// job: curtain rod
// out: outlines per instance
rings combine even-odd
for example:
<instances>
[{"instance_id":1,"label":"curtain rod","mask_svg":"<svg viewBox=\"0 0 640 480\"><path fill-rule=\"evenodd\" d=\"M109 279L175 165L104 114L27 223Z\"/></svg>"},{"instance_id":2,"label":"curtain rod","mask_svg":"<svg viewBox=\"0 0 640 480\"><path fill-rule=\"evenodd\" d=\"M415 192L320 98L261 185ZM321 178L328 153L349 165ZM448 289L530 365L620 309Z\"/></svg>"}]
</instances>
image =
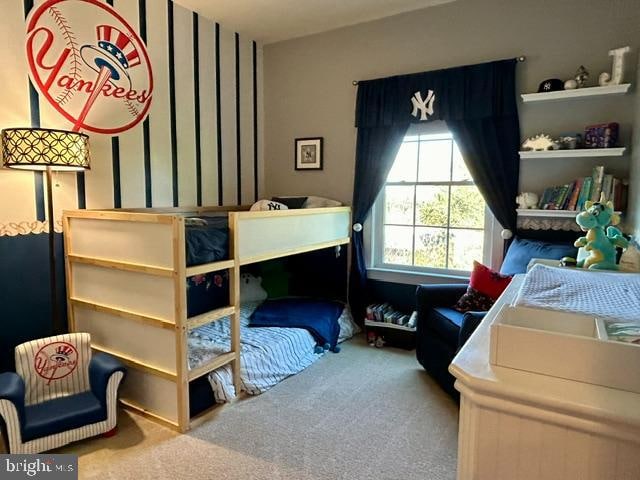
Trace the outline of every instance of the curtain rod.
<instances>
[{"instance_id":1,"label":"curtain rod","mask_svg":"<svg viewBox=\"0 0 640 480\"><path fill-rule=\"evenodd\" d=\"M515 59L519 62L525 62L526 60L526 56L520 56ZM353 86L357 86L359 82L354 80L352 83Z\"/></svg>"}]
</instances>

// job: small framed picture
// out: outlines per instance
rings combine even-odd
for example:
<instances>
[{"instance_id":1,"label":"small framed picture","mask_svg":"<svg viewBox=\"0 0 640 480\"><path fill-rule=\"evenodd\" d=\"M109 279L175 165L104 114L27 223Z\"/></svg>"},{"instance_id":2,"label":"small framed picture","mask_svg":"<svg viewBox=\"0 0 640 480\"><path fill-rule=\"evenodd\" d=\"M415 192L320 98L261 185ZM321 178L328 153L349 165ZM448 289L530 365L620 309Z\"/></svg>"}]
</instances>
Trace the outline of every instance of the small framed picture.
<instances>
[{"instance_id":1,"label":"small framed picture","mask_svg":"<svg viewBox=\"0 0 640 480\"><path fill-rule=\"evenodd\" d=\"M316 137L314 138L299 138L295 139L295 170L322 170L323 166L323 137Z\"/></svg>"}]
</instances>

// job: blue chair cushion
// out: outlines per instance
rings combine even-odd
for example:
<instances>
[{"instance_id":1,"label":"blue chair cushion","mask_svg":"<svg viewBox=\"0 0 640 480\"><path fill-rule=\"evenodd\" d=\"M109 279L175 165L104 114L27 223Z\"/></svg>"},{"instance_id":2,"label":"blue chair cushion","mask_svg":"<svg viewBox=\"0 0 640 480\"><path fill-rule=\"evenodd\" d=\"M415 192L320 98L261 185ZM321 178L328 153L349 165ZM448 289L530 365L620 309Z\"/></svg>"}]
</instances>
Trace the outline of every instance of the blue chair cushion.
<instances>
[{"instance_id":1,"label":"blue chair cushion","mask_svg":"<svg viewBox=\"0 0 640 480\"><path fill-rule=\"evenodd\" d=\"M553 243L541 241L524 239L516 237L510 245L499 273L507 275L513 275L521 273L526 273L527 266L532 258L551 259L555 259L559 260L566 256L575 258L577 254L577 248L570 243Z\"/></svg>"},{"instance_id":2,"label":"blue chair cushion","mask_svg":"<svg viewBox=\"0 0 640 480\"><path fill-rule=\"evenodd\" d=\"M24 442L70 430L106 420L107 413L96 396L91 391L56 399L25 407L25 421L22 433Z\"/></svg>"},{"instance_id":3,"label":"blue chair cushion","mask_svg":"<svg viewBox=\"0 0 640 480\"><path fill-rule=\"evenodd\" d=\"M458 311L447 307L437 307L430 310L429 314L433 317L429 323L430 328L436 332L442 339L454 348L458 345L459 334L463 319L464 313Z\"/></svg>"}]
</instances>

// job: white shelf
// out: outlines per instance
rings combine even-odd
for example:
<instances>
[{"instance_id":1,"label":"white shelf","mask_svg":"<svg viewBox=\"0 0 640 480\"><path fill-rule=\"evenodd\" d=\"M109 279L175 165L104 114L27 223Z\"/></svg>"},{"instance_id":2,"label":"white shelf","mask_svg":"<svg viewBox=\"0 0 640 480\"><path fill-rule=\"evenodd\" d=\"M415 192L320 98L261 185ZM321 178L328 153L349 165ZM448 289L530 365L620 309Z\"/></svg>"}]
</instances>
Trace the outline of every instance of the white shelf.
<instances>
[{"instance_id":1,"label":"white shelf","mask_svg":"<svg viewBox=\"0 0 640 480\"><path fill-rule=\"evenodd\" d=\"M372 321L365 318L365 326L377 327L388 328L406 331L411 332L415 332L417 329L404 326L391 323L383 322Z\"/></svg>"},{"instance_id":2,"label":"white shelf","mask_svg":"<svg viewBox=\"0 0 640 480\"><path fill-rule=\"evenodd\" d=\"M572 218L576 216L581 211L573 210L553 210L531 209L517 209L517 215L521 217L532 217L555 218ZM620 215L622 212L615 212Z\"/></svg>"},{"instance_id":3,"label":"white shelf","mask_svg":"<svg viewBox=\"0 0 640 480\"><path fill-rule=\"evenodd\" d=\"M526 103L531 102L554 101L558 101L570 99L587 98L595 96L612 95L622 95L627 93L631 85L632 84L621 84L619 85L607 86L591 87L569 90L564 90L549 92L535 93L521 94L522 101Z\"/></svg>"},{"instance_id":4,"label":"white shelf","mask_svg":"<svg viewBox=\"0 0 640 480\"><path fill-rule=\"evenodd\" d=\"M593 148L556 150L536 151L520 151L519 154L521 159L539 158L575 158L598 157L612 157L623 156L626 151L626 147L617 147L613 148Z\"/></svg>"}]
</instances>

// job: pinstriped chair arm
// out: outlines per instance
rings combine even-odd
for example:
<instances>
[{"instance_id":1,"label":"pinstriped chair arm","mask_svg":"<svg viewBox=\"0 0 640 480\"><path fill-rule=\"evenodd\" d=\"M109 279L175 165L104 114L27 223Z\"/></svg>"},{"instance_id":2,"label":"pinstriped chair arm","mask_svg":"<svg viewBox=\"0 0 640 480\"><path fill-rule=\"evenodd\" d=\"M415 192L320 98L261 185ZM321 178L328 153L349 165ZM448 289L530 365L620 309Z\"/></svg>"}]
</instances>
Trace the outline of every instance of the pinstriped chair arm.
<instances>
[{"instance_id":1,"label":"pinstriped chair arm","mask_svg":"<svg viewBox=\"0 0 640 480\"><path fill-rule=\"evenodd\" d=\"M8 372L0 374L0 400L9 400L16 408L21 426L24 422L25 385L23 379L18 374L11 372Z\"/></svg>"},{"instance_id":2,"label":"pinstriped chair arm","mask_svg":"<svg viewBox=\"0 0 640 480\"><path fill-rule=\"evenodd\" d=\"M104 353L98 353L93 356L89 365L89 376L92 392L97 399L101 402L102 406L106 409L107 401L106 395L107 391L107 387L110 379L113 374L121 370L126 377L126 368L119 360L112 356Z\"/></svg>"}]
</instances>

